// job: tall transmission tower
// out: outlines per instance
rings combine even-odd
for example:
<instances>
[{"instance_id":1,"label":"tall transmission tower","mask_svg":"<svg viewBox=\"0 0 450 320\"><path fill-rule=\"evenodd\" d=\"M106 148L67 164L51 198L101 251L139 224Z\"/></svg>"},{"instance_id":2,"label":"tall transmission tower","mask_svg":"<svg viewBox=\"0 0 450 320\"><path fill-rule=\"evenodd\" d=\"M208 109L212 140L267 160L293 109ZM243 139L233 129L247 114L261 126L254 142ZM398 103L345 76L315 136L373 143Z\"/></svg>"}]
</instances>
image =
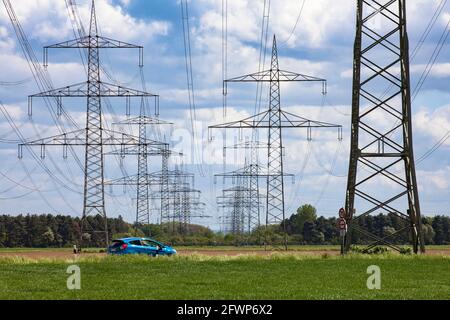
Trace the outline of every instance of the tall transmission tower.
<instances>
[{"instance_id":1,"label":"tall transmission tower","mask_svg":"<svg viewBox=\"0 0 450 320\"><path fill-rule=\"evenodd\" d=\"M124 150L116 151L109 154L121 155L122 158L127 155L137 155L138 161L138 172L136 177L126 177L118 180L122 186L126 181L126 185L132 185L136 186L137 193L136 204L136 226L150 223L149 185L148 166L148 156L161 156L162 160L161 167L165 167L171 152L168 144L162 142L160 143L155 142L155 145L159 143L159 147L149 150L146 144L147 138L147 126L173 125L171 123L161 120L158 118L152 118L146 115L144 99L142 99L139 117L127 119L123 121L116 123L116 125L125 125L138 126L139 132L139 138L140 144L136 147L128 147ZM167 199L162 198L162 202Z\"/></svg>"},{"instance_id":2,"label":"tall transmission tower","mask_svg":"<svg viewBox=\"0 0 450 320\"><path fill-rule=\"evenodd\" d=\"M170 199L171 197L173 211L165 218L169 218L173 226L173 232L178 225L180 234L187 234L189 231L189 226L193 218L208 218L203 212L205 204L200 201L201 191L193 188L194 182L194 175L186 172L182 168L180 169L177 164L175 168L175 173L173 181L170 185Z\"/></svg>"},{"instance_id":3,"label":"tall transmission tower","mask_svg":"<svg viewBox=\"0 0 450 320\"><path fill-rule=\"evenodd\" d=\"M247 221L246 208L249 207L250 203L248 196L248 190L243 186L242 182L242 178L238 178L239 182L237 186L232 188L223 190L223 195L217 199L218 206L224 209L224 221L226 225L226 232L235 235L243 235L246 231Z\"/></svg>"},{"instance_id":4,"label":"tall transmission tower","mask_svg":"<svg viewBox=\"0 0 450 320\"><path fill-rule=\"evenodd\" d=\"M152 94L104 82L100 79L100 49L139 49L139 66L143 66L143 47L104 37L98 34L98 26L94 0L92 4L89 28L89 34L86 36L52 45L44 48L44 66L48 66L48 49L85 49L88 53L88 77L87 82L68 86L40 93L29 97L29 113L32 114L32 102L35 97L47 98L52 97L61 100L66 97L82 97L87 98L87 109L86 128L52 137L29 142L24 144L30 146L37 145L43 149L47 146L62 146L66 155L67 146L85 146L85 161L84 198L83 211L80 228L82 233L103 233L107 244L109 241L105 206L104 183L104 146L109 145L123 148L127 145L140 146L142 141L133 136L103 129L101 97L124 97L129 105L131 97L157 97ZM95 230L88 222L87 216L100 216L104 221L104 230Z\"/></svg>"},{"instance_id":5,"label":"tall transmission tower","mask_svg":"<svg viewBox=\"0 0 450 320\"><path fill-rule=\"evenodd\" d=\"M425 251L421 228L421 218L413 151L409 58L409 44L406 19L406 0L379 1L371 0L357 0L357 20L354 59L351 150L346 198L346 207L349 232L346 238L345 252L348 251L357 234L363 235L373 241L368 248L381 244L400 250L395 243L396 239L406 232L411 242L415 253ZM364 229L361 222L368 215L381 212L392 214L404 223L394 234L373 234ZM356 215L356 207L360 213Z\"/></svg>"},{"instance_id":6,"label":"tall transmission tower","mask_svg":"<svg viewBox=\"0 0 450 320\"><path fill-rule=\"evenodd\" d=\"M218 207L224 211L223 221L226 227L225 231L233 234L240 235L246 233L250 234L252 230L260 226L259 218L252 215L253 211L252 208L255 204L252 198L251 192L252 190L246 185L249 179L244 176L235 176L236 186L228 189L224 189L221 196L217 197L217 201ZM261 206L261 202L259 200L257 205ZM265 198L261 195L258 195L259 198Z\"/></svg>"},{"instance_id":7,"label":"tall transmission tower","mask_svg":"<svg viewBox=\"0 0 450 320\"><path fill-rule=\"evenodd\" d=\"M224 154L225 160L227 151L231 149L238 150L250 150L250 163L244 167L242 171L244 174L244 185L248 186L249 200L251 204L248 208L249 226L256 228L260 228L260 220L261 202L259 181L262 176L260 174L259 160L258 153L261 148L267 150L267 143L262 143L257 140L257 129L254 129L252 133L252 140L236 144L232 146L224 146ZM238 172L237 177L242 176ZM263 176L267 178L267 174ZM224 179L227 178L225 174Z\"/></svg>"},{"instance_id":8,"label":"tall transmission tower","mask_svg":"<svg viewBox=\"0 0 450 320\"><path fill-rule=\"evenodd\" d=\"M323 86L323 92L325 94L326 80L288 71L280 70L279 65L276 37L274 35L272 48L271 69L239 77L224 81L225 88L223 92L227 93L226 87L228 83L235 82L250 82L269 83L270 87L270 94L269 109L266 111L245 119L220 125L212 126L209 128L226 129L268 129L268 174L267 182L266 217L266 226L273 224L281 224L284 232L284 246L287 251L287 233L285 220L284 185L283 153L282 132L282 128L306 128L308 131L308 138L311 138L311 130L314 128L338 128L340 138L341 136L342 127L338 125L309 120L285 111L281 108L280 91L280 82L320 82Z\"/></svg>"},{"instance_id":9,"label":"tall transmission tower","mask_svg":"<svg viewBox=\"0 0 450 320\"><path fill-rule=\"evenodd\" d=\"M138 157L138 172L136 175L132 175L109 181L105 181L105 185L116 186L131 186L136 187L137 194L136 203L136 225L149 224L150 220L149 190L149 186L158 186L162 185L161 178L155 179L154 175L148 173L148 157L161 157L164 164L167 154L173 154L173 152L169 150L169 145L162 142L153 141L146 139L146 144L144 144L144 149L141 145L131 146L126 146L120 150L116 150L106 153L106 155L114 155L123 158L130 155L134 155ZM141 162L145 158L145 163Z\"/></svg>"},{"instance_id":10,"label":"tall transmission tower","mask_svg":"<svg viewBox=\"0 0 450 320\"><path fill-rule=\"evenodd\" d=\"M172 199L170 187L175 184L175 178L183 174L176 171L163 171L165 170L146 174L146 177L139 177L139 174L123 177L117 179L105 181L105 185L112 186L144 186L149 190L146 193L146 200L156 200L161 201L161 207L159 208L160 216L158 220L162 224L170 221L171 217L170 210L171 199ZM163 160L167 158L165 154L173 154L173 152L168 149L168 145L160 145L162 146L150 145L146 152L147 156L162 156ZM120 151L114 151L107 154L122 155L120 156L133 155L138 155L139 152L137 147L133 149L129 147ZM141 224L148 224L149 222L147 215L145 215L136 223ZM161 191L161 186L167 182L169 190L168 196L166 193ZM167 211L161 210L163 203L167 201L168 205ZM150 195L150 187L155 187L157 190ZM186 173L184 177L193 178L193 175ZM137 216L142 217L138 213ZM164 197L164 202L162 200Z\"/></svg>"}]
</instances>

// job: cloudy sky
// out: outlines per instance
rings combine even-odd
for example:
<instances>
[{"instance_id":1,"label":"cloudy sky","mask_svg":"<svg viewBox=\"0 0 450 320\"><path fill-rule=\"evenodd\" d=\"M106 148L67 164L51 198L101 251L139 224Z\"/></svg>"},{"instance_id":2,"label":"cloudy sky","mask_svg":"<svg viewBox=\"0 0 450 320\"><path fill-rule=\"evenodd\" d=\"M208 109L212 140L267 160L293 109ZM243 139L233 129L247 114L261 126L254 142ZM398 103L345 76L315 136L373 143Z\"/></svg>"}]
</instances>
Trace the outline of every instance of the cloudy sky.
<instances>
[{"instance_id":1,"label":"cloudy sky","mask_svg":"<svg viewBox=\"0 0 450 320\"><path fill-rule=\"evenodd\" d=\"M145 78L148 91L161 95L160 117L175 124L171 129L162 129L158 137L171 142L174 148L187 154L184 160L174 159L172 165L183 161L188 170L197 174L196 183L207 206L206 213L212 217L202 222L216 228L219 214L214 199L225 186L220 179L214 183L214 174L238 169L245 161L242 150L238 156L229 150L225 167L223 157L223 140L232 143L238 136L231 131L224 137L220 131L213 132L214 142L208 142L207 126L248 117L255 112L256 85L232 85L229 89L227 113L224 118L222 103L222 0L193 0L189 2L192 57L196 104L196 127L195 153L203 155L203 161L194 160L190 151L191 136L189 132L192 127L188 100L181 9L179 0L96 0L101 35L145 46ZM344 200L348 164L353 45L355 21L355 1L341 0L272 0L270 15L269 34L277 34L281 69L328 79L328 95L323 97L319 86L294 83L282 87L282 105L289 111L305 117L344 125L344 139L341 143L333 131L315 132L313 142L307 143L305 132L293 130L285 133L286 171L296 175L295 184L287 183L286 207L290 216L300 204L311 203L317 207L319 214L329 216L336 215ZM62 160L62 150L48 150L44 163L51 175L25 150L23 160L17 159L17 136L4 116L0 115L2 165L0 169L0 212L9 214L26 213L59 213L79 215L82 209L83 178L81 169L73 158ZM57 130L44 102L35 101L32 121L27 117L27 96L39 91L13 30L4 6L0 10L0 99L17 127L27 140L56 134ZM420 158L450 131L450 55L447 41L439 53L425 82L414 96L413 111L416 158ZM264 0L230 0L228 6L228 73L230 77L258 71ZM444 0L415 0L408 2L408 25L411 49L417 49L411 63L412 88L416 88L418 82L450 21L450 5ZM74 33L64 0L11 0L12 4L37 57L42 58L42 46L74 38ZM418 164L417 169L422 210L425 215L448 214L450 173L449 140ZM142 89L139 73L137 52L130 50L110 50L101 52L104 80ZM77 50L60 50L50 52L49 72L55 88L83 81L86 73ZM135 189L107 188L107 211L109 216L123 215L129 221L133 221ZM106 167L106 179L112 179L136 173L136 158L125 158L121 171L119 159L108 155ZM106 124L110 126L126 116L125 102L119 99L104 103ZM83 128L85 119L85 100L64 101L67 112ZM87 29L89 11L88 0L78 0L79 11ZM150 158L150 169L157 171L160 158ZM132 114L139 113L139 101L133 101ZM424 33L433 17L437 18L429 32ZM116 128L136 133L135 128ZM79 158L83 158L83 150L77 150ZM263 93L263 107L268 105Z\"/></svg>"}]
</instances>

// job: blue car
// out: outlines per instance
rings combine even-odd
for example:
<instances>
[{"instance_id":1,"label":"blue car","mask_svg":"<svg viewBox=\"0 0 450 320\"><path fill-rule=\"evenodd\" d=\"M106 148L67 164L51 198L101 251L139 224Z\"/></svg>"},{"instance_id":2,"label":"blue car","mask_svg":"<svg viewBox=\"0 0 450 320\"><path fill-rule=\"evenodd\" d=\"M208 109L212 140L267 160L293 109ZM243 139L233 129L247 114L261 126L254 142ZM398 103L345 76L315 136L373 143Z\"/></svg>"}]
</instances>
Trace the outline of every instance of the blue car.
<instances>
[{"instance_id":1,"label":"blue car","mask_svg":"<svg viewBox=\"0 0 450 320\"><path fill-rule=\"evenodd\" d=\"M155 257L159 255L163 255L170 256L176 254L177 252L175 249L167 245L165 245L153 239L149 238L141 238L136 237L132 238L125 238L113 240L111 245L108 248L108 254L116 255L135 254L142 254L149 255Z\"/></svg>"}]
</instances>

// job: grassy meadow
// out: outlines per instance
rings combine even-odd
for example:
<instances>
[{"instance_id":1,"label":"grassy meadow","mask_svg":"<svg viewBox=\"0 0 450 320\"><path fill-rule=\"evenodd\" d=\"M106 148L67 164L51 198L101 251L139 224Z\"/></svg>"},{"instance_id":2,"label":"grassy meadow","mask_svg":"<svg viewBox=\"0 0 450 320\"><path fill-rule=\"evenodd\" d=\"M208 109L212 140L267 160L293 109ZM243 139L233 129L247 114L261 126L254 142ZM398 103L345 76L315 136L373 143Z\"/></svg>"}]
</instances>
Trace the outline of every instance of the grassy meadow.
<instances>
[{"instance_id":1,"label":"grassy meadow","mask_svg":"<svg viewBox=\"0 0 450 320\"><path fill-rule=\"evenodd\" d=\"M233 256L215 256L197 255L151 258L142 256L106 257L87 257L74 260L34 260L26 258L12 257L0 257L0 299L169 299L325 299L450 299L450 258L439 256L421 256L388 254L378 255L350 255L343 257L326 254L315 256L275 253L268 256L247 255ZM69 276L66 272L68 266L77 264L81 270L81 290L72 291L67 289L66 282ZM381 290L368 290L366 284L368 276L367 269L371 264L381 267Z\"/></svg>"}]
</instances>

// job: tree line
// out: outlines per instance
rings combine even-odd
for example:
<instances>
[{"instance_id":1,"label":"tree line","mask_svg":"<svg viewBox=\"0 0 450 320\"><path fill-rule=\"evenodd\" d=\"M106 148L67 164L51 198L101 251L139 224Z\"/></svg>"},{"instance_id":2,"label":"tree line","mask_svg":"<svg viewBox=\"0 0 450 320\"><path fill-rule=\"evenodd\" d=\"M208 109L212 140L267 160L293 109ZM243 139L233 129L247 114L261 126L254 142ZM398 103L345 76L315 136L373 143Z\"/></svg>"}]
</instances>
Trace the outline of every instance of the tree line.
<instances>
[{"instance_id":1,"label":"tree line","mask_svg":"<svg viewBox=\"0 0 450 320\"><path fill-rule=\"evenodd\" d=\"M123 220L122 216L108 219L108 231L111 239L132 236L150 236L160 241L174 245L216 246L221 245L247 245L282 244L284 240L282 224L286 224L289 244L312 245L338 245L341 241L336 217L327 218L317 215L316 209L310 205L304 205L294 214L279 225L256 228L251 233L238 235L215 232L206 227L195 225L184 226L171 223L160 225L147 225L135 226ZM48 215L20 215L16 216L0 215L0 247L26 247L35 248L58 247L72 247L81 238L80 219L69 216ZM450 244L450 217L440 215L433 217L423 217L422 222L425 244L432 244L439 245ZM403 220L394 215L379 215L367 216L358 220L359 225L369 232L381 237L392 234L405 227ZM104 246L102 234L84 234L83 238L90 247L100 247ZM89 223L92 227L101 229L104 223L100 217L89 217ZM354 234L354 243L359 244L369 243L368 239L359 234ZM397 244L405 244L409 242L408 234L404 233L397 239Z\"/></svg>"}]
</instances>

